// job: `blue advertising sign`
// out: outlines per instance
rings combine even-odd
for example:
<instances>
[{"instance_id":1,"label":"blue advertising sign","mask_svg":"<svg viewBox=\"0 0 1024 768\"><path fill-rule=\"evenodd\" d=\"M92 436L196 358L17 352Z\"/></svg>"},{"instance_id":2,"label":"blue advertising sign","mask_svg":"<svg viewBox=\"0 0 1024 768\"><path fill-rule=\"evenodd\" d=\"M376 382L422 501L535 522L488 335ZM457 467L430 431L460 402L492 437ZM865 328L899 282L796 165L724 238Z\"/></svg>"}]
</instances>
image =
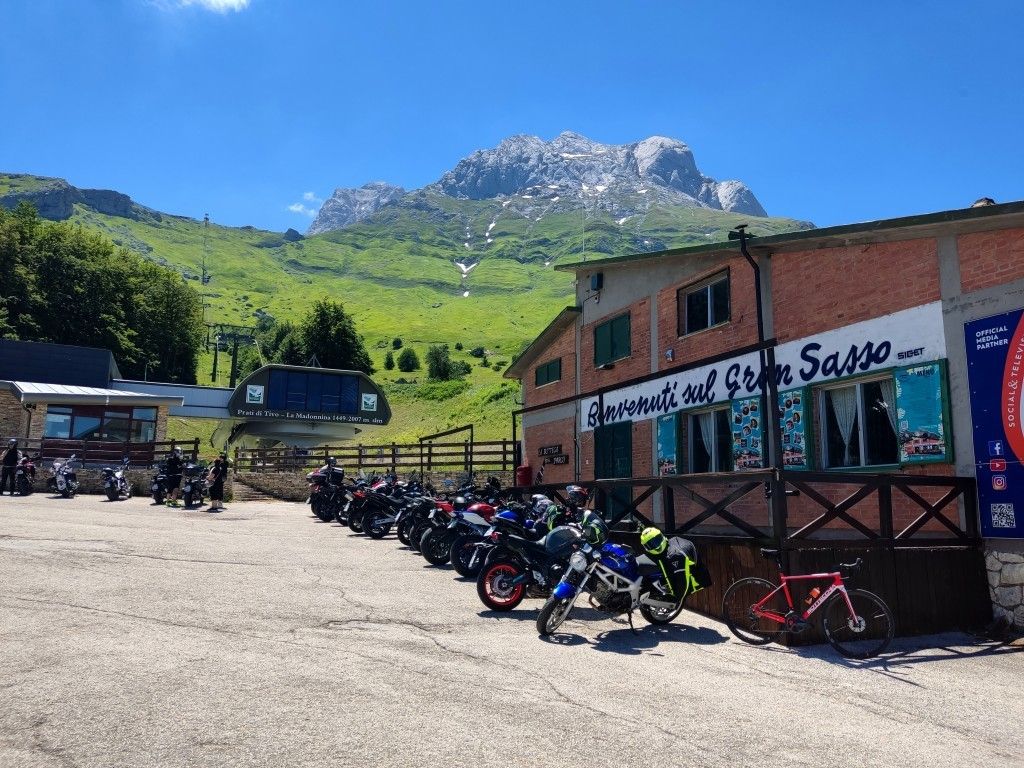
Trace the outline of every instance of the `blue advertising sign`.
<instances>
[{"instance_id":1,"label":"blue advertising sign","mask_svg":"<svg viewBox=\"0 0 1024 768\"><path fill-rule=\"evenodd\" d=\"M965 324L965 334L981 529L983 537L1024 538L1024 431L1019 401L1024 387L1024 308L1012 312L975 321Z\"/></svg>"},{"instance_id":2,"label":"blue advertising sign","mask_svg":"<svg viewBox=\"0 0 1024 768\"><path fill-rule=\"evenodd\" d=\"M678 413L659 417L657 421L658 475L672 475L677 474L677 451Z\"/></svg>"},{"instance_id":3,"label":"blue advertising sign","mask_svg":"<svg viewBox=\"0 0 1024 768\"><path fill-rule=\"evenodd\" d=\"M901 464L911 464L933 462L946 462L950 460L945 424L945 377L942 363L932 363L897 370L894 374L898 444Z\"/></svg>"},{"instance_id":4,"label":"blue advertising sign","mask_svg":"<svg viewBox=\"0 0 1024 768\"><path fill-rule=\"evenodd\" d=\"M763 418L759 411L760 407L760 398L748 398L731 401L734 470L760 469L763 465L762 450Z\"/></svg>"}]
</instances>

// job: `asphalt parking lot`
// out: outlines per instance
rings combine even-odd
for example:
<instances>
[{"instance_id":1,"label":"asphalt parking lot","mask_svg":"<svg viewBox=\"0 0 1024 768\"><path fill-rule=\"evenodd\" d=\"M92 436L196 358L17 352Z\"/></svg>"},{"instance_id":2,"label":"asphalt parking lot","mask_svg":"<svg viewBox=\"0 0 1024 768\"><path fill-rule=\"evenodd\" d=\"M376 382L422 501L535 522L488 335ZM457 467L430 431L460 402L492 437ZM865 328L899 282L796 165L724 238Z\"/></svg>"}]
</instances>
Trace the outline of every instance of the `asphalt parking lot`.
<instances>
[{"instance_id":1,"label":"asphalt parking lot","mask_svg":"<svg viewBox=\"0 0 1024 768\"><path fill-rule=\"evenodd\" d=\"M582 611L553 643L539 640L533 624L540 601L501 617L484 611L473 586L405 551L394 537L373 542L312 518L303 504L239 503L219 514L154 507L146 498L111 503L94 496L62 501L40 495L0 500L0 767L42 766L583 766L836 765L1020 766L1024 752L1024 656L1015 649L956 634L897 642L882 660L847 663L826 647L799 650L746 647L716 622L685 611L675 626L632 633L626 624Z\"/></svg>"}]
</instances>

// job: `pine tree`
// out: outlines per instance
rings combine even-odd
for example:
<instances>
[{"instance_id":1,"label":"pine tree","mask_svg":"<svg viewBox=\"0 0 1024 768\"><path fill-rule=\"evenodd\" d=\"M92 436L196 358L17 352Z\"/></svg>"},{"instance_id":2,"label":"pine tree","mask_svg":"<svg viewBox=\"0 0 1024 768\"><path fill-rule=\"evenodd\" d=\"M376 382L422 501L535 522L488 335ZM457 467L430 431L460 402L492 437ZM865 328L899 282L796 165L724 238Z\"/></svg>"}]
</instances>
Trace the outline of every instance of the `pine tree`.
<instances>
[{"instance_id":1,"label":"pine tree","mask_svg":"<svg viewBox=\"0 0 1024 768\"><path fill-rule=\"evenodd\" d=\"M386 354L384 360L384 366L385 370L393 370L395 367L395 361L393 352L390 349Z\"/></svg>"},{"instance_id":2,"label":"pine tree","mask_svg":"<svg viewBox=\"0 0 1024 768\"><path fill-rule=\"evenodd\" d=\"M315 355L323 367L359 371L369 374L374 372L373 365L361 338L356 331L354 322L341 303L323 299L315 303L300 325L300 336L306 353L311 356Z\"/></svg>"}]
</instances>

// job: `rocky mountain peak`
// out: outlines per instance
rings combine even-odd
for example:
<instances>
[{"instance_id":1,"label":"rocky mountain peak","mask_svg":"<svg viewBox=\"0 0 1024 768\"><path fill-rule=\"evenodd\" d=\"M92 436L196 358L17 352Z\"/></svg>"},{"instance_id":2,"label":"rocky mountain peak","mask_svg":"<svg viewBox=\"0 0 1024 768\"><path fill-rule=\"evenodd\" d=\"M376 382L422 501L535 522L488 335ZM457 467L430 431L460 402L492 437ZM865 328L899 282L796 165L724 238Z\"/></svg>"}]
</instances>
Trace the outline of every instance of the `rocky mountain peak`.
<instances>
[{"instance_id":1,"label":"rocky mountain peak","mask_svg":"<svg viewBox=\"0 0 1024 768\"><path fill-rule=\"evenodd\" d=\"M307 231L308 236L343 228L367 218L385 205L402 197L407 192L404 188L381 181L367 183L357 188L337 188L329 199L325 201Z\"/></svg>"}]
</instances>

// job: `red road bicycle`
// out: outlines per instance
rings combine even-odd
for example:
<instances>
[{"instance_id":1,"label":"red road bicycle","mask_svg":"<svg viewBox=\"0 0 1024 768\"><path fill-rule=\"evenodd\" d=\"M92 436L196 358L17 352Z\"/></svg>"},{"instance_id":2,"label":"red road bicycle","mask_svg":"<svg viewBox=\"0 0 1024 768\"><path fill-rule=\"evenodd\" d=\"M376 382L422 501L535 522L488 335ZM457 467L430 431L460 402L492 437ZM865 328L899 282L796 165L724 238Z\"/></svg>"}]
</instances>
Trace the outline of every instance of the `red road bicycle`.
<instances>
[{"instance_id":1,"label":"red road bicycle","mask_svg":"<svg viewBox=\"0 0 1024 768\"><path fill-rule=\"evenodd\" d=\"M809 619L820 607L824 606L821 622L822 629L830 644L843 656L862 659L877 655L887 647L894 634L894 623L891 611L880 597L863 589L846 589L843 572L856 572L862 565L862 558L851 564L840 564L835 572L790 576L782 573L779 550L761 549L762 555L774 559L779 566L781 584L776 585L767 580L755 577L747 577L734 582L724 594L722 610L723 617L730 631L739 639L755 645L767 644L786 633L801 633L811 626ZM813 586L804 602L806 606L801 610L795 607L790 585L793 581L831 581L826 590Z\"/></svg>"}]
</instances>

